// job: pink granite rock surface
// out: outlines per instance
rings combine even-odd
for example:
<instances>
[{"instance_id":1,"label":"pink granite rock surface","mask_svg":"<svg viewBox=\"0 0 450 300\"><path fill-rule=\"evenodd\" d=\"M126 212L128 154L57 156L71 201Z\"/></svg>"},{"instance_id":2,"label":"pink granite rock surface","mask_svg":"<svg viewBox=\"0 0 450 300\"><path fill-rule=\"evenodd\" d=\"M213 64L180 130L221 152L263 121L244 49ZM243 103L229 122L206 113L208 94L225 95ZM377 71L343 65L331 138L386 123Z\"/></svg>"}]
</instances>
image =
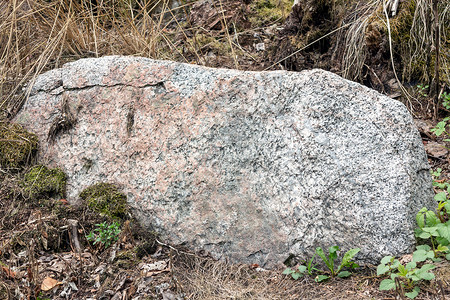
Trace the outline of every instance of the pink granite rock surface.
<instances>
[{"instance_id":1,"label":"pink granite rock surface","mask_svg":"<svg viewBox=\"0 0 450 300\"><path fill-rule=\"evenodd\" d=\"M429 168L421 140L410 115L404 105L365 87L323 70L314 70L299 72L249 72L219 69L141 58L116 56L76 61L38 77L30 97L15 120L40 137L40 160L48 165L62 167L68 175L68 199L75 203L81 190L97 182L111 182L119 184L125 192L135 215L144 226L157 231L169 242L208 251L214 256L234 262L256 263L269 268L281 264L291 253L307 259L317 246L339 245L344 251L356 247L362 248L358 257L361 262L375 263L385 255L401 255L411 250L415 242L413 233L415 213L424 206L433 207L433 201ZM72 127L55 131L55 124L66 119L69 114L74 120ZM53 139L47 137L50 131L54 135Z\"/></svg>"}]
</instances>

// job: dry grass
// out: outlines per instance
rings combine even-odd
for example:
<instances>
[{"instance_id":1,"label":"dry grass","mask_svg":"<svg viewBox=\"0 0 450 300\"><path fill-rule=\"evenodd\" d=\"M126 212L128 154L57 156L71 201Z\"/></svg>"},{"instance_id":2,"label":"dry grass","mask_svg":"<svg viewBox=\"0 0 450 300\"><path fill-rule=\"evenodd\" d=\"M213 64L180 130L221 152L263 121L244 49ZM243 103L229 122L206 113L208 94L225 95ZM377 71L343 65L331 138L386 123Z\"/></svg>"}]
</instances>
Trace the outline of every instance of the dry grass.
<instances>
[{"instance_id":1,"label":"dry grass","mask_svg":"<svg viewBox=\"0 0 450 300\"><path fill-rule=\"evenodd\" d=\"M289 277L281 274L282 270L274 271L265 270L261 271L248 265L232 265L222 262L189 254L180 253L173 261L173 277L177 283L178 289L184 293L187 299L206 300L239 299L253 299L257 300L268 299L281 299L285 300L292 299L326 299L330 300L339 299L395 299L395 292L380 291L378 287L382 278L377 278L375 268L364 268L356 273L350 278L345 279L335 278L320 284L316 283L313 277L307 276L294 281ZM446 294L445 290L449 288L448 276L442 274L449 266L449 262L444 262L436 272L437 280L426 286L421 286L423 292L415 299L437 299Z\"/></svg>"},{"instance_id":2,"label":"dry grass","mask_svg":"<svg viewBox=\"0 0 450 300\"><path fill-rule=\"evenodd\" d=\"M195 1L182 1L179 7L171 8L171 0L108 0L98 1L99 5L94 7L89 1L73 0L11 0L0 2L0 96L0 118L9 118L15 115L26 97L36 76L44 71L61 66L63 63L85 57L96 57L108 55L133 55L153 58L205 64L205 55L201 49L205 45L199 45L196 38L197 24L190 24L188 11ZM422 0L410 0L401 3L399 15L391 19L389 24L394 36L394 42L400 42L394 52L397 57L402 57L403 65L400 80L417 80L423 83L430 83L434 68L433 45L433 20L430 1ZM383 11L383 1L379 0L334 2L332 15L341 20L337 27L345 30L334 29L332 34L339 34L335 42L341 45L341 75L352 80L362 81L362 71L366 62L368 48L367 41L368 28L377 27L385 31L387 24ZM448 84L450 80L449 65L448 40L450 17L450 3L441 0L439 12L441 39L440 70L442 81ZM228 4L225 0L221 0L214 4L222 14L222 43L227 46L228 55L235 68L240 68L236 52L243 50L238 41L234 23L228 21L224 13ZM256 61L251 54L244 50L245 55ZM186 51L193 55L186 57ZM234 30L235 35L229 34Z\"/></svg>"},{"instance_id":3,"label":"dry grass","mask_svg":"<svg viewBox=\"0 0 450 300\"><path fill-rule=\"evenodd\" d=\"M0 83L0 107L3 117L9 117L17 111L37 75L47 70L58 67L65 62L85 57L97 57L107 55L133 55L165 59L183 58L167 28L175 27L183 34L183 29L175 17L175 10L170 9L168 1L154 1L150 0L138 1L101 1L98 7L90 6L87 1L64 0L12 0L1 2L0 7ZM185 6L179 6L177 10L182 10ZM24 89L27 84L28 88Z\"/></svg>"},{"instance_id":4,"label":"dry grass","mask_svg":"<svg viewBox=\"0 0 450 300\"><path fill-rule=\"evenodd\" d=\"M371 25L378 28L386 33L391 30L394 41L396 59L400 57L403 63L402 79L408 81L413 80L426 83L430 83L434 74L434 15L431 5L431 1L421 0L403 1L396 16L391 17L387 20L384 11L383 1L377 0L366 1L360 8L351 10L352 14L345 18L345 22L352 23L345 33L344 41L346 49L343 55L343 76L353 80L361 81L361 71L364 67L367 50L367 39L368 27ZM439 12L440 44L441 51L440 56L440 71L442 80L448 84L450 80L449 71L450 57L448 52L449 46L448 42L450 30L450 2L440 1Z\"/></svg>"}]
</instances>

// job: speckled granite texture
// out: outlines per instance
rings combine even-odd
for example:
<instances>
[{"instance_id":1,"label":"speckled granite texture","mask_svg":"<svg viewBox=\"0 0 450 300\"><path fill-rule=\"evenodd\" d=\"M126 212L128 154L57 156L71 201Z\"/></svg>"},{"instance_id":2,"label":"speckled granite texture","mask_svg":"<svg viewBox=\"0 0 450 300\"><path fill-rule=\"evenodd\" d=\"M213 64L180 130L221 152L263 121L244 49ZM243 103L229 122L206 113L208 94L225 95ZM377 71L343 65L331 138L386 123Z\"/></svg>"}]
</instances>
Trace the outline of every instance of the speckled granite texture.
<instances>
[{"instance_id":1,"label":"speckled granite texture","mask_svg":"<svg viewBox=\"0 0 450 300\"><path fill-rule=\"evenodd\" d=\"M415 213L424 206L434 206L429 168L421 140L410 115L404 105L363 86L322 70L314 70L299 72L250 72L208 68L192 65L141 58L117 56L80 60L41 75L34 85L31 96L15 120L40 136L40 160L52 166L62 167L68 175L68 199L75 203L82 189L99 181L114 182L121 185L136 216L143 225L159 232L166 241L208 251L215 257L235 262L255 263L271 269L283 262L291 253L306 258L311 256L316 246L328 247L337 244L344 250L354 247L363 248L358 257L361 262L376 263L384 255L401 255L411 250L414 245L413 231ZM62 118L63 102L77 121L72 129L57 134L54 143L46 139L52 123Z\"/></svg>"}]
</instances>

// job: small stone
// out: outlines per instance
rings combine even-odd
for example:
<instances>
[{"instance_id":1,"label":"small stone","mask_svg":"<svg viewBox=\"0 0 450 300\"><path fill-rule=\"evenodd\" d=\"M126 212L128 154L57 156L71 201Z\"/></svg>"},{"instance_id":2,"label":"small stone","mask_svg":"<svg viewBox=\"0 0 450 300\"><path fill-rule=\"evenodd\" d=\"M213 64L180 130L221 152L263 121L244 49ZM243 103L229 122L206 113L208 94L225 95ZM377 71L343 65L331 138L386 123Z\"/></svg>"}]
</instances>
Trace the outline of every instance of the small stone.
<instances>
[{"instance_id":1,"label":"small stone","mask_svg":"<svg viewBox=\"0 0 450 300\"><path fill-rule=\"evenodd\" d=\"M265 43L259 43L255 44L255 47L256 51L263 51L267 50L265 48Z\"/></svg>"},{"instance_id":2,"label":"small stone","mask_svg":"<svg viewBox=\"0 0 450 300\"><path fill-rule=\"evenodd\" d=\"M431 156L436 158L443 157L447 156L448 152L448 149L442 144L436 142L430 141L424 145L425 147L426 152Z\"/></svg>"}]
</instances>

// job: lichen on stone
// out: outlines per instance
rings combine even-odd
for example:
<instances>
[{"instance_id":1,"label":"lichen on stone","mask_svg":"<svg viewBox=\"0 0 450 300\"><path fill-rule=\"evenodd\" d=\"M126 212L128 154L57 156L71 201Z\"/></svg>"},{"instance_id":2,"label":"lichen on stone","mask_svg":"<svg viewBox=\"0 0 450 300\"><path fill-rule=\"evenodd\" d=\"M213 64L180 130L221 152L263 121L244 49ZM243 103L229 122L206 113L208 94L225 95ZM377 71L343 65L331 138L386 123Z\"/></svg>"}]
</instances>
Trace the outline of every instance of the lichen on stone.
<instances>
[{"instance_id":1,"label":"lichen on stone","mask_svg":"<svg viewBox=\"0 0 450 300\"><path fill-rule=\"evenodd\" d=\"M19 170L28 163L30 163L36 154L38 146L38 139L36 135L27 131L21 126L17 124L8 122L0 122L0 164L1 168L9 170Z\"/></svg>"},{"instance_id":2,"label":"lichen on stone","mask_svg":"<svg viewBox=\"0 0 450 300\"><path fill-rule=\"evenodd\" d=\"M66 188L67 178L65 173L61 169L57 168L50 169L43 165L36 165L29 170L24 176L23 185L25 193L30 199L40 199L52 197L64 197Z\"/></svg>"},{"instance_id":3,"label":"lichen on stone","mask_svg":"<svg viewBox=\"0 0 450 300\"><path fill-rule=\"evenodd\" d=\"M126 195L121 192L114 184L108 183L97 183L83 190L80 194L80 198L84 200L88 207L97 212L115 219L119 218L120 219L125 217L127 210Z\"/></svg>"}]
</instances>

